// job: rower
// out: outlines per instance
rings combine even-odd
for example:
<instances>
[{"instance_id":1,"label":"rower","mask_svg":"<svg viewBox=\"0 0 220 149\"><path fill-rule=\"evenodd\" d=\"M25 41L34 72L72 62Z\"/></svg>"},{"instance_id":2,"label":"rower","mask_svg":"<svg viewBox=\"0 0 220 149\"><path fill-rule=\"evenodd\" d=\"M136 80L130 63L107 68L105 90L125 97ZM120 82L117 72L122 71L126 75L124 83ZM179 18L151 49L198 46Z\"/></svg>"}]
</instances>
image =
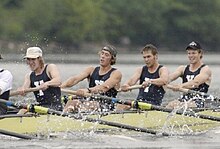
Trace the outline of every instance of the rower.
<instances>
[{"instance_id":1,"label":"rower","mask_svg":"<svg viewBox=\"0 0 220 149\"><path fill-rule=\"evenodd\" d=\"M192 41L186 48L187 53L189 61L189 64L185 66L183 65L179 66L174 72L170 74L169 78L171 83L180 77L182 78L182 83L180 84L173 84L171 88L170 86L169 88L175 91L180 91L182 88L189 89L196 91L207 93L209 88L210 82L211 84L212 73L210 69L207 65L202 62L203 55L203 51L201 46L198 42ZM183 95L180 99L172 101L168 103L167 108L175 108L180 106L184 104L183 102L187 101L187 107L197 107L201 108L204 107L204 102L200 99L192 99L194 98L192 94L185 94L187 95Z\"/></svg>"},{"instance_id":2,"label":"rower","mask_svg":"<svg viewBox=\"0 0 220 149\"><path fill-rule=\"evenodd\" d=\"M99 66L95 67L92 66L88 67L80 73L71 77L64 82L62 83L61 88L64 88L71 87L77 84L85 79L88 79L89 83L88 87L86 88L78 89L77 91L77 95L85 97L87 93L100 94L105 95L109 97L116 97L117 93L118 88L119 89L122 76L121 72L115 68L111 67L116 63L116 58L117 52L115 47L111 45L105 45L99 52ZM80 98L82 99L70 100L68 101L64 109L64 112L86 111L101 110L110 110L114 109L114 104L110 102L111 103L103 103L95 101L90 98L87 100L84 98Z\"/></svg>"},{"instance_id":3,"label":"rower","mask_svg":"<svg viewBox=\"0 0 220 149\"><path fill-rule=\"evenodd\" d=\"M19 94L25 96L25 90L29 89L30 88L34 88L38 87L38 90L33 92L37 101L39 104L39 106L41 106L49 108L60 111L63 109L61 101L61 91L59 86L61 85L61 81L60 74L56 65L54 64L46 64L44 63L43 54L41 48L37 47L29 47L26 52L26 54L24 58L25 59L27 64L30 68L31 72L27 73L24 80L23 86L17 89L21 93ZM21 112L19 113L24 113L25 111Z\"/></svg>"},{"instance_id":4,"label":"rower","mask_svg":"<svg viewBox=\"0 0 220 149\"><path fill-rule=\"evenodd\" d=\"M164 66L158 63L158 52L157 48L153 45L151 44L147 44L141 51L145 64L143 67L141 67L137 68L132 77L127 80L121 88L121 90L125 92L129 91L129 87L136 84L138 81L141 86L142 84L142 88L139 89L139 93L137 99L135 100L148 103L155 105L161 105L165 92L164 87L168 82L168 78L169 74L168 69Z\"/></svg>"},{"instance_id":5,"label":"rower","mask_svg":"<svg viewBox=\"0 0 220 149\"><path fill-rule=\"evenodd\" d=\"M12 85L13 77L10 71L0 68L0 99L10 100L9 99L10 90L12 89ZM0 103L0 115L8 113L7 112L7 106L3 104ZM0 59L3 59L1 55L0 53Z\"/></svg>"}]
</instances>

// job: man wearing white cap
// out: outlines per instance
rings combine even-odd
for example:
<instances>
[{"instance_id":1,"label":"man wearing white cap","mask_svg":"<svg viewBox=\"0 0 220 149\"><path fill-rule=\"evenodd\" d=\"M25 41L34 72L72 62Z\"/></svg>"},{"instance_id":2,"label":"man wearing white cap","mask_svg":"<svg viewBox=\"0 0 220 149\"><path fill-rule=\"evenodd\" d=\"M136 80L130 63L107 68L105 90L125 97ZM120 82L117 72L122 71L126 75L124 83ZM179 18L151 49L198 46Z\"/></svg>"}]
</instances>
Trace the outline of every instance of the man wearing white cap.
<instances>
[{"instance_id":1,"label":"man wearing white cap","mask_svg":"<svg viewBox=\"0 0 220 149\"><path fill-rule=\"evenodd\" d=\"M0 99L10 100L9 99L10 90L12 87L12 83L13 77L11 73L12 72L10 72L7 70L0 68ZM2 114L6 114L7 110L7 106L0 103L0 115ZM2 59L1 53L0 55L0 59Z\"/></svg>"},{"instance_id":2,"label":"man wearing white cap","mask_svg":"<svg viewBox=\"0 0 220 149\"><path fill-rule=\"evenodd\" d=\"M62 110L61 97L61 91L59 86L61 85L61 81L60 74L56 65L54 64L46 64L45 66L44 61L42 55L42 50L38 47L31 47L29 48L28 48L25 56L24 59L26 59L26 62L29 66L32 72L26 74L23 86L22 87L17 90L19 90L21 95L24 95L24 90L28 88L40 87L39 88L39 90L34 92L35 97L40 106L42 106L50 108L57 110Z\"/></svg>"}]
</instances>

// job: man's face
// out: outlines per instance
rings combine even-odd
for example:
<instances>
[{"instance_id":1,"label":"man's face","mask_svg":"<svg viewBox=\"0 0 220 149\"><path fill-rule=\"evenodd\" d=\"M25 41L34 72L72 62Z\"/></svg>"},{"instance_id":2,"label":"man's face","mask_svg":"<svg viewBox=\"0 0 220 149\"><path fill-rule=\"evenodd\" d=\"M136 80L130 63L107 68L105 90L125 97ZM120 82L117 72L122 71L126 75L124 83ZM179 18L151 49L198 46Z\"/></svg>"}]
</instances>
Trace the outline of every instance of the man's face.
<instances>
[{"instance_id":1,"label":"man's face","mask_svg":"<svg viewBox=\"0 0 220 149\"><path fill-rule=\"evenodd\" d=\"M99 54L100 56L100 65L103 66L111 65L112 56L110 52L105 50L101 50Z\"/></svg>"},{"instance_id":2,"label":"man's face","mask_svg":"<svg viewBox=\"0 0 220 149\"><path fill-rule=\"evenodd\" d=\"M142 53L144 61L148 68L153 66L155 63L157 59L157 55L153 55L151 51L143 51L143 53Z\"/></svg>"},{"instance_id":3,"label":"man's face","mask_svg":"<svg viewBox=\"0 0 220 149\"><path fill-rule=\"evenodd\" d=\"M188 49L187 52L188 57L190 64L193 64L199 62L201 60L201 56L202 56L200 52L197 50L192 49Z\"/></svg>"},{"instance_id":4,"label":"man's face","mask_svg":"<svg viewBox=\"0 0 220 149\"><path fill-rule=\"evenodd\" d=\"M32 71L34 71L38 69L40 65L39 64L39 58L26 58L26 62L29 66Z\"/></svg>"}]
</instances>

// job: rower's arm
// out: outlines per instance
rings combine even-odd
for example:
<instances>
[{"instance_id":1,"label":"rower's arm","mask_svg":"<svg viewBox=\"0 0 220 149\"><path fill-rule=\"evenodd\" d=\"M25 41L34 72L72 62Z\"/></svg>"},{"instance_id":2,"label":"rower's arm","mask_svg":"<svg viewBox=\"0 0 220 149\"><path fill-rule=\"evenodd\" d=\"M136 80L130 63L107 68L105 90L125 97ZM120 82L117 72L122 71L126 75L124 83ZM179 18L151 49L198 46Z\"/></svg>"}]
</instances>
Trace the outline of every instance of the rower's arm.
<instances>
[{"instance_id":1,"label":"rower's arm","mask_svg":"<svg viewBox=\"0 0 220 149\"><path fill-rule=\"evenodd\" d=\"M169 75L169 82L175 81L177 79L183 75L183 72L185 68L186 67L182 65L178 67L174 72Z\"/></svg>"},{"instance_id":2,"label":"rower's arm","mask_svg":"<svg viewBox=\"0 0 220 149\"><path fill-rule=\"evenodd\" d=\"M61 84L61 88L66 88L71 87L77 84L81 81L90 76L91 72L93 72L94 68L95 67L89 67L87 68L80 73L81 74L75 75L69 78Z\"/></svg>"},{"instance_id":3,"label":"rower's arm","mask_svg":"<svg viewBox=\"0 0 220 149\"><path fill-rule=\"evenodd\" d=\"M49 77L50 77L51 80L44 83L48 86L50 86L57 87L61 85L61 79L59 71L56 65L54 64L49 64L47 68L47 72Z\"/></svg>"},{"instance_id":4,"label":"rower's arm","mask_svg":"<svg viewBox=\"0 0 220 149\"><path fill-rule=\"evenodd\" d=\"M141 74L142 70L142 67L138 67L140 68L137 68L131 78L126 81L121 87L121 91L127 92L128 90L129 92L129 87L130 87L136 84L140 79Z\"/></svg>"},{"instance_id":5,"label":"rower's arm","mask_svg":"<svg viewBox=\"0 0 220 149\"><path fill-rule=\"evenodd\" d=\"M168 84L169 78L169 72L167 68L166 67L162 67L160 70L159 75L160 73L160 77L156 79L151 79L150 83L151 81L151 84L153 84L158 86L162 86Z\"/></svg>"},{"instance_id":6,"label":"rower's arm","mask_svg":"<svg viewBox=\"0 0 220 149\"><path fill-rule=\"evenodd\" d=\"M142 70L142 67L137 68L136 70L130 79L127 80L124 84L124 85L128 85L131 86L136 84L140 79L141 74Z\"/></svg>"},{"instance_id":7,"label":"rower's arm","mask_svg":"<svg viewBox=\"0 0 220 149\"><path fill-rule=\"evenodd\" d=\"M192 80L182 84L181 86L184 88L192 89L193 88L197 88L200 84L205 83L209 84L211 83L211 79L212 73L208 66L206 66L202 68L200 72L200 74L199 74Z\"/></svg>"},{"instance_id":8,"label":"rower's arm","mask_svg":"<svg viewBox=\"0 0 220 149\"><path fill-rule=\"evenodd\" d=\"M104 83L100 85L96 85L95 87L89 88L92 93L97 93L101 91L102 92L107 92L109 89L114 88L117 90L118 89L119 89L122 76L121 72L118 70L116 70L112 72L110 76Z\"/></svg>"},{"instance_id":9,"label":"rower's arm","mask_svg":"<svg viewBox=\"0 0 220 149\"><path fill-rule=\"evenodd\" d=\"M30 73L29 73L25 75L24 82L21 88L25 89L30 88Z\"/></svg>"}]
</instances>

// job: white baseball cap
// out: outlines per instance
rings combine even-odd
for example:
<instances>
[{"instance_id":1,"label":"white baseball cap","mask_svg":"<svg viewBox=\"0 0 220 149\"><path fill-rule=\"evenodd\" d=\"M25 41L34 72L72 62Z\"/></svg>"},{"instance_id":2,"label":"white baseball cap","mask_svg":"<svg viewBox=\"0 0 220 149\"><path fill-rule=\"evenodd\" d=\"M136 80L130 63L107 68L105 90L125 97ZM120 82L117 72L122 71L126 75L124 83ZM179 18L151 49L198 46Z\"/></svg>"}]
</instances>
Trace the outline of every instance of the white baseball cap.
<instances>
[{"instance_id":1,"label":"white baseball cap","mask_svg":"<svg viewBox=\"0 0 220 149\"><path fill-rule=\"evenodd\" d=\"M26 56L24 56L24 60L26 58L35 58L42 57L42 50L38 47L30 47L27 49Z\"/></svg>"}]
</instances>

